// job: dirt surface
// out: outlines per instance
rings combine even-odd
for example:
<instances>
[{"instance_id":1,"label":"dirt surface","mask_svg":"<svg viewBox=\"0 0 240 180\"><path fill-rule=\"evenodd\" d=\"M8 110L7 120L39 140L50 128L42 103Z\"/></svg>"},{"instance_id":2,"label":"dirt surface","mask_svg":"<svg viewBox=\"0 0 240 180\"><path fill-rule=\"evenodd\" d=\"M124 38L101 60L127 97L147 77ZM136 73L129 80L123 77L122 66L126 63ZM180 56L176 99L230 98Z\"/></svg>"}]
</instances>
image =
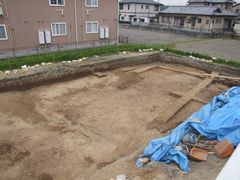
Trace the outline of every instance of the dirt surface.
<instances>
[{"instance_id":1,"label":"dirt surface","mask_svg":"<svg viewBox=\"0 0 240 180\"><path fill-rule=\"evenodd\" d=\"M134 162L135 158L143 152L143 146L148 144L150 140L163 136L189 117L193 113L199 110L204 104L200 102L193 100L187 104L166 123L158 123L155 119L164 108L180 97L172 92L177 91L184 94L196 86L203 79L182 73L158 68L154 68L142 73L124 72L120 69L106 72L107 76L101 77L91 75L70 81L41 86L23 91L16 91L0 93L0 174L0 179L37 180L95 179L102 180L113 178L120 174L126 174L132 179L214 179L228 159L220 160L214 155L209 156L209 161L199 163L190 161L189 165L192 169L187 175L183 175L168 165L152 162L142 168L137 168ZM197 94L198 98L208 101L231 87L217 83L213 83ZM153 63L133 67L137 69L154 65L161 65L186 71L204 73L200 70L176 64L167 64Z\"/></svg>"},{"instance_id":2,"label":"dirt surface","mask_svg":"<svg viewBox=\"0 0 240 180\"><path fill-rule=\"evenodd\" d=\"M186 43L182 44L176 44L175 48L180 50L194 52L198 52L198 53L210 55L210 56L224 59L228 60L232 60L240 62L240 50L239 52L240 46L240 42L239 40L235 40L225 39L227 40L219 39L212 39L214 40L203 41Z\"/></svg>"},{"instance_id":3,"label":"dirt surface","mask_svg":"<svg viewBox=\"0 0 240 180\"><path fill-rule=\"evenodd\" d=\"M197 39L197 38L172 34L156 33L158 32L146 31L136 30L119 28L119 35L126 36L129 38L129 43L135 43L154 44L158 44L176 42L183 41L187 41Z\"/></svg>"}]
</instances>

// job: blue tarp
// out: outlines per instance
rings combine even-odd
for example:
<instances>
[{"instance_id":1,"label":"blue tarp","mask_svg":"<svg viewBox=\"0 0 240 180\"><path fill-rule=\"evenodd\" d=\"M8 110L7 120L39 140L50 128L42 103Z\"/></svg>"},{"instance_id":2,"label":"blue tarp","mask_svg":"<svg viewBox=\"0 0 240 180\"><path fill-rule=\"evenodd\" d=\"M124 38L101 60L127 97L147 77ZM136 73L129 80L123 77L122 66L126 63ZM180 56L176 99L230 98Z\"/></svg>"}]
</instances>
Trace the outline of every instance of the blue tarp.
<instances>
[{"instance_id":1,"label":"blue tarp","mask_svg":"<svg viewBox=\"0 0 240 180\"><path fill-rule=\"evenodd\" d=\"M162 138L151 140L149 145L145 149L143 155L139 156L135 161L138 167L144 165L137 161L140 157L149 156L151 161L163 162L167 163L175 162L179 164L181 169L187 172L191 170L188 166L188 161L187 157L178 150L173 148L181 141L183 136L189 132L197 131L207 138L213 140L218 140L220 141L226 138L236 147L240 142L240 87L234 87L218 96L214 97L211 103L208 104L201 108L201 110L195 113L191 116L184 122L175 128L170 135ZM201 122L195 121L190 118L198 118Z\"/></svg>"}]
</instances>

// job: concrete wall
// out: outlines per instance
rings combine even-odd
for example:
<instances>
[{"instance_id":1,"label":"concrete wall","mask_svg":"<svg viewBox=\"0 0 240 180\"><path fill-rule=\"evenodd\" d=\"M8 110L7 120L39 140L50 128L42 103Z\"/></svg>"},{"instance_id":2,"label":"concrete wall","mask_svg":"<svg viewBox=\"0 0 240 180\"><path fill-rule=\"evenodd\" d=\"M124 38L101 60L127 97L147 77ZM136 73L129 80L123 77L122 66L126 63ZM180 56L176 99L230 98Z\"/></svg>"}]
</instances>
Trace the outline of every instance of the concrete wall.
<instances>
[{"instance_id":1,"label":"concrete wall","mask_svg":"<svg viewBox=\"0 0 240 180\"><path fill-rule=\"evenodd\" d=\"M65 0L65 6L50 6L50 0L43 0L39 1L33 0L30 1L26 0L7 0L8 18L6 20L0 15L0 24L4 24L7 28L8 36L8 40L0 40L0 49L7 49L11 47L14 48L33 47L39 46L38 37L38 30L43 29L41 30L50 29L51 31L51 23L62 22L66 23L66 35L54 36L51 37L52 43L50 44L57 44L74 42L79 41L99 40L99 30L100 26L108 26L110 35L108 38L117 39L118 15L118 0L98 0L98 7L87 7L85 4L85 0L77 0L76 7L77 13L76 20L75 17L75 7L74 0ZM86 21L98 21L98 33L86 33ZM4 14L4 17L7 17L6 9L3 1L0 6L3 10ZM77 21L77 34L76 31L76 27L75 20ZM12 35L12 43L10 38Z\"/></svg>"},{"instance_id":2,"label":"concrete wall","mask_svg":"<svg viewBox=\"0 0 240 180\"><path fill-rule=\"evenodd\" d=\"M240 24L235 24L234 29L239 35L240 33Z\"/></svg>"},{"instance_id":3,"label":"concrete wall","mask_svg":"<svg viewBox=\"0 0 240 180\"><path fill-rule=\"evenodd\" d=\"M222 33L211 33L205 32L193 31L190 29L187 30L179 28L174 29L166 27L152 26L153 25L147 26L138 26L126 24L120 24L119 27L121 28L134 29L138 30L151 31L165 33L174 34L190 36L200 38L220 38L226 36Z\"/></svg>"}]
</instances>

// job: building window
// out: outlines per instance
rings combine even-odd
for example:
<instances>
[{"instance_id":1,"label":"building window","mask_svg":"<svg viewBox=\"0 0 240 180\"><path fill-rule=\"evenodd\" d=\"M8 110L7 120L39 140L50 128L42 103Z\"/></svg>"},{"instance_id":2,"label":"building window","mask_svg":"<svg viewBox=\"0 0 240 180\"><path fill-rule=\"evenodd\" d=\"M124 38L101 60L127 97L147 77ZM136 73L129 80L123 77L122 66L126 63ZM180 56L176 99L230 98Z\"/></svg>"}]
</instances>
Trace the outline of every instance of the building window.
<instances>
[{"instance_id":1,"label":"building window","mask_svg":"<svg viewBox=\"0 0 240 180\"><path fill-rule=\"evenodd\" d=\"M98 33L98 22L86 22L86 33Z\"/></svg>"},{"instance_id":2,"label":"building window","mask_svg":"<svg viewBox=\"0 0 240 180\"><path fill-rule=\"evenodd\" d=\"M121 20L124 20L124 17L122 15Z\"/></svg>"},{"instance_id":3,"label":"building window","mask_svg":"<svg viewBox=\"0 0 240 180\"><path fill-rule=\"evenodd\" d=\"M212 25L214 25L214 20L212 20Z\"/></svg>"},{"instance_id":4,"label":"building window","mask_svg":"<svg viewBox=\"0 0 240 180\"><path fill-rule=\"evenodd\" d=\"M141 5L141 9L143 9L143 5Z\"/></svg>"},{"instance_id":5,"label":"building window","mask_svg":"<svg viewBox=\"0 0 240 180\"><path fill-rule=\"evenodd\" d=\"M226 9L229 10L231 9L231 5L226 5Z\"/></svg>"},{"instance_id":6,"label":"building window","mask_svg":"<svg viewBox=\"0 0 240 180\"><path fill-rule=\"evenodd\" d=\"M191 19L187 18L186 21L186 23L191 23Z\"/></svg>"},{"instance_id":7,"label":"building window","mask_svg":"<svg viewBox=\"0 0 240 180\"><path fill-rule=\"evenodd\" d=\"M87 0L85 1L86 5L86 6L97 7L98 5L98 0Z\"/></svg>"},{"instance_id":8,"label":"building window","mask_svg":"<svg viewBox=\"0 0 240 180\"><path fill-rule=\"evenodd\" d=\"M7 40L8 39L6 31L6 29L5 25L0 25L0 40Z\"/></svg>"},{"instance_id":9,"label":"building window","mask_svg":"<svg viewBox=\"0 0 240 180\"><path fill-rule=\"evenodd\" d=\"M222 20L223 19L216 19L216 25L217 23L221 24Z\"/></svg>"},{"instance_id":10,"label":"building window","mask_svg":"<svg viewBox=\"0 0 240 180\"><path fill-rule=\"evenodd\" d=\"M50 0L50 5L53 6L65 6L65 0Z\"/></svg>"},{"instance_id":11,"label":"building window","mask_svg":"<svg viewBox=\"0 0 240 180\"><path fill-rule=\"evenodd\" d=\"M123 10L123 4L120 4L119 9L122 10Z\"/></svg>"},{"instance_id":12,"label":"building window","mask_svg":"<svg viewBox=\"0 0 240 180\"><path fill-rule=\"evenodd\" d=\"M199 24L202 23L202 19L200 18L198 18L198 22Z\"/></svg>"},{"instance_id":13,"label":"building window","mask_svg":"<svg viewBox=\"0 0 240 180\"><path fill-rule=\"evenodd\" d=\"M209 23L209 19L207 19L206 22L207 26Z\"/></svg>"},{"instance_id":14,"label":"building window","mask_svg":"<svg viewBox=\"0 0 240 180\"><path fill-rule=\"evenodd\" d=\"M148 9L148 5L146 5L146 9Z\"/></svg>"},{"instance_id":15,"label":"building window","mask_svg":"<svg viewBox=\"0 0 240 180\"><path fill-rule=\"evenodd\" d=\"M128 10L130 10L130 5L128 5Z\"/></svg>"},{"instance_id":16,"label":"building window","mask_svg":"<svg viewBox=\"0 0 240 180\"><path fill-rule=\"evenodd\" d=\"M236 13L240 13L240 9L236 9Z\"/></svg>"},{"instance_id":17,"label":"building window","mask_svg":"<svg viewBox=\"0 0 240 180\"><path fill-rule=\"evenodd\" d=\"M175 18L174 25L174 26L178 26L183 27L184 25L184 23L185 19L183 18Z\"/></svg>"},{"instance_id":18,"label":"building window","mask_svg":"<svg viewBox=\"0 0 240 180\"><path fill-rule=\"evenodd\" d=\"M60 36L68 34L65 32L67 32L66 29L66 23L51 23L52 32L52 36Z\"/></svg>"},{"instance_id":19,"label":"building window","mask_svg":"<svg viewBox=\"0 0 240 180\"><path fill-rule=\"evenodd\" d=\"M159 11L159 6L155 5L154 6L154 11Z\"/></svg>"},{"instance_id":20,"label":"building window","mask_svg":"<svg viewBox=\"0 0 240 180\"><path fill-rule=\"evenodd\" d=\"M162 16L162 20L161 18L162 22L170 22L170 17L168 16Z\"/></svg>"}]
</instances>

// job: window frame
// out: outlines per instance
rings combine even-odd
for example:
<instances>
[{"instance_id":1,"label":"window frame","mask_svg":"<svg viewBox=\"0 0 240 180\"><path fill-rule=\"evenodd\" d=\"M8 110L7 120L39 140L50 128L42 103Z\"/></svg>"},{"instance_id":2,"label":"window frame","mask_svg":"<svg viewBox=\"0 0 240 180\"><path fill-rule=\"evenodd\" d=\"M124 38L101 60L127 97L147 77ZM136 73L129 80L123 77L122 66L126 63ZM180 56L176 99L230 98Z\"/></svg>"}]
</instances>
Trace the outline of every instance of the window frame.
<instances>
[{"instance_id":1,"label":"window frame","mask_svg":"<svg viewBox=\"0 0 240 180\"><path fill-rule=\"evenodd\" d=\"M202 18L198 18L198 24L201 24L202 22Z\"/></svg>"},{"instance_id":2,"label":"window frame","mask_svg":"<svg viewBox=\"0 0 240 180\"><path fill-rule=\"evenodd\" d=\"M216 24L221 24L222 20L223 19L216 19L216 23L215 21Z\"/></svg>"},{"instance_id":3,"label":"window frame","mask_svg":"<svg viewBox=\"0 0 240 180\"><path fill-rule=\"evenodd\" d=\"M0 26L3 26L4 28L6 38L0 38L0 40L8 40L8 35L6 29L6 25L4 24L0 24Z\"/></svg>"},{"instance_id":4,"label":"window frame","mask_svg":"<svg viewBox=\"0 0 240 180\"><path fill-rule=\"evenodd\" d=\"M191 24L192 23L192 19L190 18L186 18L186 22L187 24Z\"/></svg>"},{"instance_id":5,"label":"window frame","mask_svg":"<svg viewBox=\"0 0 240 180\"><path fill-rule=\"evenodd\" d=\"M63 0L64 4L63 5L55 4L51 4L51 0L49 0L49 6L65 6L65 0ZM57 1L58 1L59 0L55 0ZM57 2L57 3L58 3L59 2Z\"/></svg>"},{"instance_id":6,"label":"window frame","mask_svg":"<svg viewBox=\"0 0 240 180\"><path fill-rule=\"evenodd\" d=\"M206 24L207 26L210 22L210 20L208 19L206 19Z\"/></svg>"},{"instance_id":7,"label":"window frame","mask_svg":"<svg viewBox=\"0 0 240 180\"><path fill-rule=\"evenodd\" d=\"M130 10L130 4L128 4L128 10Z\"/></svg>"},{"instance_id":8,"label":"window frame","mask_svg":"<svg viewBox=\"0 0 240 180\"><path fill-rule=\"evenodd\" d=\"M124 16L121 16L121 20L124 20Z\"/></svg>"},{"instance_id":9,"label":"window frame","mask_svg":"<svg viewBox=\"0 0 240 180\"><path fill-rule=\"evenodd\" d=\"M174 20L174 27L184 27L185 19L186 18L175 17Z\"/></svg>"},{"instance_id":10,"label":"window frame","mask_svg":"<svg viewBox=\"0 0 240 180\"><path fill-rule=\"evenodd\" d=\"M150 6L146 5L146 9L149 9L149 7Z\"/></svg>"},{"instance_id":11,"label":"window frame","mask_svg":"<svg viewBox=\"0 0 240 180\"><path fill-rule=\"evenodd\" d=\"M86 34L94 34L98 33L98 21L87 21L86 24ZM97 31L95 32L87 32L87 23L97 23Z\"/></svg>"},{"instance_id":12,"label":"window frame","mask_svg":"<svg viewBox=\"0 0 240 180\"><path fill-rule=\"evenodd\" d=\"M159 11L159 5L154 5L154 10L154 11ZM158 9L156 10L155 9L156 7Z\"/></svg>"},{"instance_id":13,"label":"window frame","mask_svg":"<svg viewBox=\"0 0 240 180\"><path fill-rule=\"evenodd\" d=\"M119 10L123 10L123 6L124 8L123 4L120 4L119 6Z\"/></svg>"},{"instance_id":14,"label":"window frame","mask_svg":"<svg viewBox=\"0 0 240 180\"><path fill-rule=\"evenodd\" d=\"M141 9L143 9L143 5L141 5Z\"/></svg>"},{"instance_id":15,"label":"window frame","mask_svg":"<svg viewBox=\"0 0 240 180\"><path fill-rule=\"evenodd\" d=\"M236 13L239 13L240 15L240 9L236 9Z\"/></svg>"},{"instance_id":16,"label":"window frame","mask_svg":"<svg viewBox=\"0 0 240 180\"><path fill-rule=\"evenodd\" d=\"M85 0L85 6L88 7L98 7L98 0L95 1L97 1L97 5L93 5L87 5L87 0ZM91 2L91 4L92 4L92 1L94 0L90 0Z\"/></svg>"},{"instance_id":17,"label":"window frame","mask_svg":"<svg viewBox=\"0 0 240 180\"><path fill-rule=\"evenodd\" d=\"M170 16L162 16L161 18L161 22L165 23L169 23L170 21ZM164 20L166 17L167 21Z\"/></svg>"},{"instance_id":18,"label":"window frame","mask_svg":"<svg viewBox=\"0 0 240 180\"><path fill-rule=\"evenodd\" d=\"M67 35L67 29L66 22L56 22L52 23L51 22L51 26L52 36L63 36ZM54 24L56 25L57 24L61 25L59 24L65 24L65 34L53 34L53 26L52 25Z\"/></svg>"}]
</instances>

